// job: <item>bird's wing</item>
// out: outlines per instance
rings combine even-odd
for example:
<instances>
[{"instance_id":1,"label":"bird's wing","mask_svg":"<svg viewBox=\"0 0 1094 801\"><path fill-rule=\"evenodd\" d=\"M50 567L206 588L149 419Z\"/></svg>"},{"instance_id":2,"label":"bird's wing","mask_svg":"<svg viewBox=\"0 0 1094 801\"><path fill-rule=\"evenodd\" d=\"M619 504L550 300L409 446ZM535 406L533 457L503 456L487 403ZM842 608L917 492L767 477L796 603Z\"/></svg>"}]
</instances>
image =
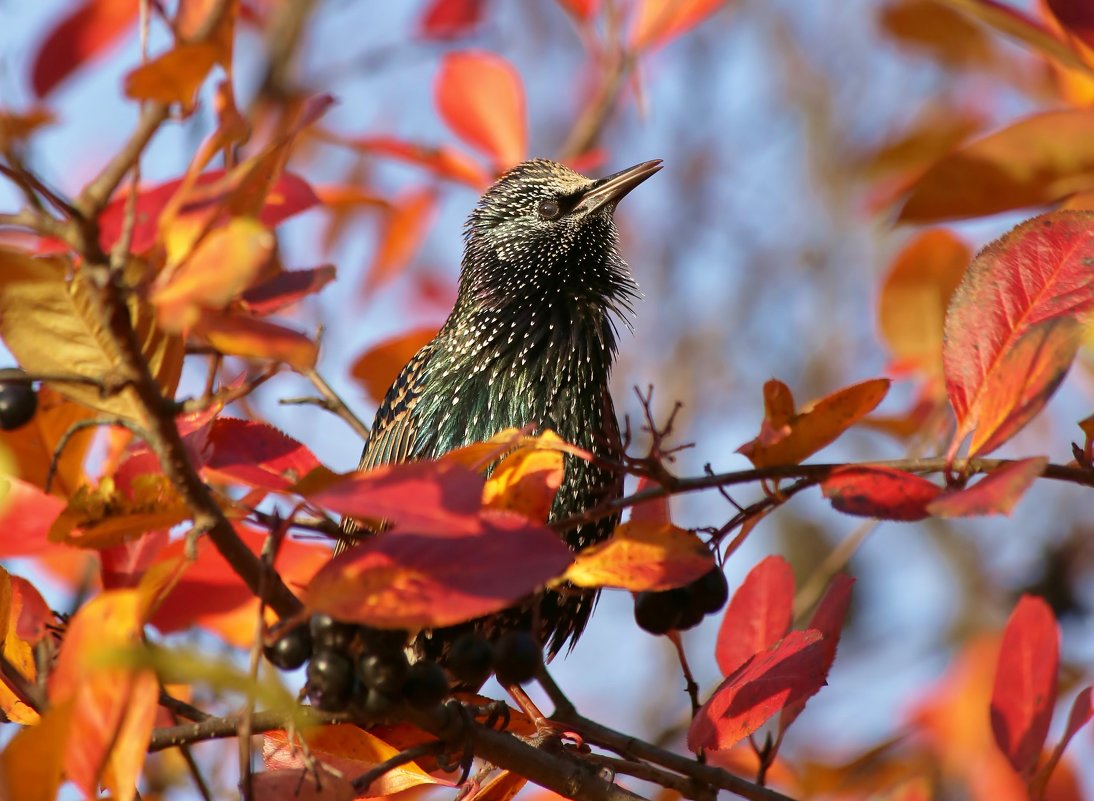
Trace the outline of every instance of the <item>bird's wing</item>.
<instances>
[{"instance_id":1,"label":"bird's wing","mask_svg":"<svg viewBox=\"0 0 1094 801\"><path fill-rule=\"evenodd\" d=\"M411 457L416 441L417 425L413 410L422 390L423 370L432 354L432 342L423 347L405 366L389 389L377 412L357 470L365 470L385 464L401 462ZM344 518L341 529L346 536L338 541L334 552L336 556L356 542L357 523L349 518Z\"/></svg>"}]
</instances>

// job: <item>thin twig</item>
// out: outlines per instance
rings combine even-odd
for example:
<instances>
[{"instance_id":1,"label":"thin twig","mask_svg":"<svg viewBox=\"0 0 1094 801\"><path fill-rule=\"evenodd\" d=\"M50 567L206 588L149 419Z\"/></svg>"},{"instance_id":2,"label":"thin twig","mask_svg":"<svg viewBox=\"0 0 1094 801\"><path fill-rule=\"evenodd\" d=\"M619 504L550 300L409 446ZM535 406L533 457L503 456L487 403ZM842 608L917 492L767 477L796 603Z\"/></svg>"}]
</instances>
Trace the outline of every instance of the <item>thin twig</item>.
<instances>
[{"instance_id":1,"label":"thin twig","mask_svg":"<svg viewBox=\"0 0 1094 801\"><path fill-rule=\"evenodd\" d=\"M202 721L175 726L153 729L148 750L154 752L190 743L237 737L241 716L236 714L222 717L210 717ZM289 717L283 713L269 711L255 712L251 722L251 732L255 734L283 728L289 724ZM299 709L296 714L310 724L322 724L339 722L340 718L320 712L309 707Z\"/></svg>"},{"instance_id":2,"label":"thin twig","mask_svg":"<svg viewBox=\"0 0 1094 801\"><path fill-rule=\"evenodd\" d=\"M349 408L340 397L320 375L315 369L311 368L302 371L302 375L309 379L315 388L326 401L324 407L341 417L363 440L368 440L371 431Z\"/></svg>"},{"instance_id":3,"label":"thin twig","mask_svg":"<svg viewBox=\"0 0 1094 801\"><path fill-rule=\"evenodd\" d=\"M45 492L49 493L58 468L60 459L64 451L75 435L86 429L107 426L117 426L127 429L136 437L144 441L148 441L148 434L134 422L118 417L103 417L78 421L69 426L59 439L53 450L45 478L43 487Z\"/></svg>"},{"instance_id":4,"label":"thin twig","mask_svg":"<svg viewBox=\"0 0 1094 801\"><path fill-rule=\"evenodd\" d=\"M697 714L701 706L698 697L699 686L690 669L680 632L672 630L669 634L669 639L675 648L686 685L685 688L690 700L693 717Z\"/></svg>"},{"instance_id":5,"label":"thin twig","mask_svg":"<svg viewBox=\"0 0 1094 801\"><path fill-rule=\"evenodd\" d=\"M441 741L437 740L429 742L416 744L398 753L352 780L352 784L355 791L360 794L365 794L369 787L376 781L392 770L414 761L423 756L443 754L447 746Z\"/></svg>"},{"instance_id":6,"label":"thin twig","mask_svg":"<svg viewBox=\"0 0 1094 801\"><path fill-rule=\"evenodd\" d=\"M211 718L212 716L200 709L171 695L164 690L161 689L159 700L159 705L163 707L176 716L181 717L194 722L200 722Z\"/></svg>"},{"instance_id":7,"label":"thin twig","mask_svg":"<svg viewBox=\"0 0 1094 801\"><path fill-rule=\"evenodd\" d=\"M678 792L684 797L698 801L714 801L717 792L709 785L673 773L645 762L625 759L595 753L582 755L582 761L595 765L614 774L626 775L641 779Z\"/></svg>"},{"instance_id":8,"label":"thin twig","mask_svg":"<svg viewBox=\"0 0 1094 801\"><path fill-rule=\"evenodd\" d=\"M3 677L4 682L20 701L33 710L40 713L44 712L47 706L46 697L39 687L22 674L20 670L8 660L6 656L0 653L0 673Z\"/></svg>"}]
</instances>

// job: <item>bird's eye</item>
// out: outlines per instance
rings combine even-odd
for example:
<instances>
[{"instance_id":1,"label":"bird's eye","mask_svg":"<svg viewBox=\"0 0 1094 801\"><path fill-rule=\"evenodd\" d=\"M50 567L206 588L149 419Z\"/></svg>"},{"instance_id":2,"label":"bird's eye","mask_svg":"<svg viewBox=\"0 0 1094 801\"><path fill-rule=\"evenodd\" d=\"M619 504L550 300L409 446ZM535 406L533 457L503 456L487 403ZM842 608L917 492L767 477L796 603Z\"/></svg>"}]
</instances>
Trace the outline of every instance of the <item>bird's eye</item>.
<instances>
[{"instance_id":1,"label":"bird's eye","mask_svg":"<svg viewBox=\"0 0 1094 801\"><path fill-rule=\"evenodd\" d=\"M552 199L545 199L538 204L538 212L541 217L549 220L557 218L561 211L559 203Z\"/></svg>"}]
</instances>

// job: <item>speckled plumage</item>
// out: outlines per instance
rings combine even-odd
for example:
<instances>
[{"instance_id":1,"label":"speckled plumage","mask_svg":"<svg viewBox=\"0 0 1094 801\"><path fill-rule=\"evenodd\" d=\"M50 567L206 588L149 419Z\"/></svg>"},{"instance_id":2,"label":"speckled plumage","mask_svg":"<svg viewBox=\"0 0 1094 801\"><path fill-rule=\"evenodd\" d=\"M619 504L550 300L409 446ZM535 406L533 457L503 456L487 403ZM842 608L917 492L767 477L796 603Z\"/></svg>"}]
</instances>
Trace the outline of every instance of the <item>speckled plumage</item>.
<instances>
[{"instance_id":1,"label":"speckled plumage","mask_svg":"<svg viewBox=\"0 0 1094 801\"><path fill-rule=\"evenodd\" d=\"M435 338L407 363L380 406L362 457L361 470L392 462L435 457L462 445L488 438L504 428L529 424L551 429L570 442L609 458L620 452L620 435L608 383L616 348L616 322L625 319L638 290L620 254L612 215L618 199L660 167L650 161L604 179L592 180L552 161L533 160L514 167L486 192L469 218L456 306ZM508 628L531 626L552 655L581 634L595 602L596 593L572 588L563 594L548 590L533 602L474 623L489 635ZM622 492L622 476L567 456L566 473L550 514L554 520L578 513ZM618 519L607 518L571 531L566 542L577 550L607 537ZM420 636L417 647L426 656L439 656L451 632L442 630Z\"/></svg>"}]
</instances>

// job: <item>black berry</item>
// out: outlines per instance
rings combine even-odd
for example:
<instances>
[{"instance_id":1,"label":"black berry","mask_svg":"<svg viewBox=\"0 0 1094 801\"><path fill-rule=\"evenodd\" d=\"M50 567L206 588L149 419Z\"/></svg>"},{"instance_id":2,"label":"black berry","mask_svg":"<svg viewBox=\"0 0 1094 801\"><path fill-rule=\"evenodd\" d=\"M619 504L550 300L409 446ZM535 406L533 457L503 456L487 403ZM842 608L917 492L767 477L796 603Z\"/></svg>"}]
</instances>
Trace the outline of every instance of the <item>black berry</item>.
<instances>
[{"instance_id":1,"label":"black berry","mask_svg":"<svg viewBox=\"0 0 1094 801\"><path fill-rule=\"evenodd\" d=\"M644 591L636 594L634 611L635 619L640 628L652 634L658 635L665 634L674 629L681 618L686 602L686 593L671 591Z\"/></svg>"},{"instance_id":2,"label":"black berry","mask_svg":"<svg viewBox=\"0 0 1094 801\"><path fill-rule=\"evenodd\" d=\"M2 383L0 387L0 429L9 430L20 428L32 419L37 409L37 395L33 387L28 384L16 383Z\"/></svg>"},{"instance_id":3,"label":"black berry","mask_svg":"<svg viewBox=\"0 0 1094 801\"><path fill-rule=\"evenodd\" d=\"M403 687L403 697L412 705L419 708L429 708L441 703L449 692L448 680L443 669L434 662L421 661L414 664L409 667L406 680Z\"/></svg>"},{"instance_id":4,"label":"black berry","mask_svg":"<svg viewBox=\"0 0 1094 801\"><path fill-rule=\"evenodd\" d=\"M678 630L687 630L692 628L699 624L704 618L704 612L699 608L691 604L686 590L681 590L681 593L676 602L680 604L680 612L674 627Z\"/></svg>"},{"instance_id":5,"label":"black berry","mask_svg":"<svg viewBox=\"0 0 1094 801\"><path fill-rule=\"evenodd\" d=\"M694 581L685 588L688 594L689 609L696 609L702 614L713 614L722 608L728 599L728 584L723 571L716 567L710 571Z\"/></svg>"},{"instance_id":6,"label":"black berry","mask_svg":"<svg viewBox=\"0 0 1094 801\"><path fill-rule=\"evenodd\" d=\"M390 696L398 696L401 692L408 673L408 665L406 657L402 652L396 652L392 654L367 653L358 661L358 675L365 686L379 691Z\"/></svg>"},{"instance_id":7,"label":"black berry","mask_svg":"<svg viewBox=\"0 0 1094 801\"><path fill-rule=\"evenodd\" d=\"M294 670L300 667L308 659L312 652L312 643L310 631L307 625L299 625L280 634L277 639L265 646L264 651L267 660L281 670Z\"/></svg>"},{"instance_id":8,"label":"black berry","mask_svg":"<svg viewBox=\"0 0 1094 801\"><path fill-rule=\"evenodd\" d=\"M465 684L477 687L482 685L489 677L493 669L495 657L494 649L484 636L472 633L466 633L455 640L449 650L446 659L447 667L454 677Z\"/></svg>"},{"instance_id":9,"label":"black berry","mask_svg":"<svg viewBox=\"0 0 1094 801\"><path fill-rule=\"evenodd\" d=\"M542 648L529 632L511 631L502 636L497 643L495 655L495 674L498 681L504 686L527 683L533 679L543 662Z\"/></svg>"},{"instance_id":10,"label":"black berry","mask_svg":"<svg viewBox=\"0 0 1094 801\"><path fill-rule=\"evenodd\" d=\"M333 651L347 651L352 642L357 630L357 626L336 620L329 615L323 614L315 614L310 621L310 633L315 648Z\"/></svg>"},{"instance_id":11,"label":"black berry","mask_svg":"<svg viewBox=\"0 0 1094 801\"><path fill-rule=\"evenodd\" d=\"M390 630L361 627L360 633L367 652L390 654L403 651L406 646L407 634L406 630Z\"/></svg>"},{"instance_id":12,"label":"black berry","mask_svg":"<svg viewBox=\"0 0 1094 801\"><path fill-rule=\"evenodd\" d=\"M354 686L354 672L352 663L348 657L337 651L324 650L316 652L307 666L307 695L312 705L322 710L334 712L344 710L352 697Z\"/></svg>"},{"instance_id":13,"label":"black berry","mask_svg":"<svg viewBox=\"0 0 1094 801\"><path fill-rule=\"evenodd\" d=\"M385 715L395 707L397 698L382 691L372 688L368 688L365 692L362 706L364 711L368 714L374 716L381 716Z\"/></svg>"}]
</instances>

